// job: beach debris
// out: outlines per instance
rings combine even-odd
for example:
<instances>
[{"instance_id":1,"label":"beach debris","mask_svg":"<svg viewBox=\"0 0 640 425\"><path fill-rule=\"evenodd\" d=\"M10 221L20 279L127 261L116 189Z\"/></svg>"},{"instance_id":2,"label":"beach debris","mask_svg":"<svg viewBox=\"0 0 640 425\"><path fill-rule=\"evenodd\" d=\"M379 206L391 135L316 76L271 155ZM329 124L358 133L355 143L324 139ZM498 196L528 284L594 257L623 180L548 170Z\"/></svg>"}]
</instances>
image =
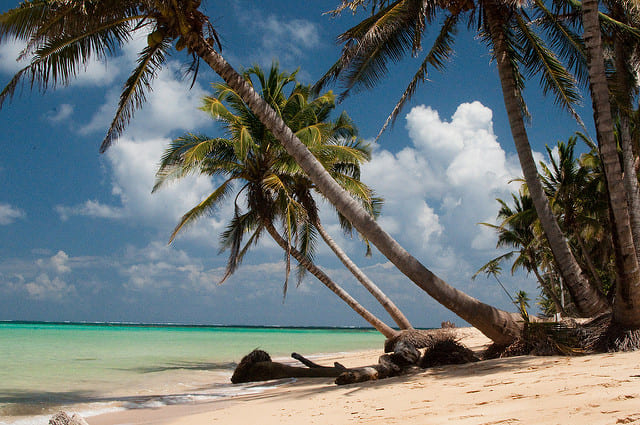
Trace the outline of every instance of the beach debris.
<instances>
[{"instance_id":1,"label":"beach debris","mask_svg":"<svg viewBox=\"0 0 640 425\"><path fill-rule=\"evenodd\" d=\"M435 341L431 346L426 349L419 363L419 367L426 368L446 365L461 364L480 361L474 352L462 344L452 335L446 338Z\"/></svg>"},{"instance_id":2,"label":"beach debris","mask_svg":"<svg viewBox=\"0 0 640 425\"><path fill-rule=\"evenodd\" d=\"M70 416L64 411L60 411L49 420L49 425L89 425L85 419L76 413Z\"/></svg>"},{"instance_id":3,"label":"beach debris","mask_svg":"<svg viewBox=\"0 0 640 425\"><path fill-rule=\"evenodd\" d=\"M385 354L379 357L377 364L354 368L347 368L336 362L333 367L319 365L297 353L292 353L291 357L301 362L305 367L297 367L272 361L268 353L257 349L245 356L237 366L231 378L232 383L241 383L300 377L334 377L336 385L342 385L380 379L402 375L421 368L447 364L460 364L479 360L471 350L459 343L454 333L449 329L421 330L410 329L401 331L395 336L385 341ZM424 348L424 354L420 351Z\"/></svg>"},{"instance_id":4,"label":"beach debris","mask_svg":"<svg viewBox=\"0 0 640 425\"><path fill-rule=\"evenodd\" d=\"M395 343L393 353L383 355L378 359L378 364L357 368L352 368L347 370L338 376L334 382L338 385L343 385L398 376L416 368L421 355L420 351L409 341L404 340L400 340Z\"/></svg>"},{"instance_id":5,"label":"beach debris","mask_svg":"<svg viewBox=\"0 0 640 425\"><path fill-rule=\"evenodd\" d=\"M336 362L333 367L322 366L318 365L296 353L292 353L292 357L301 362L308 367L298 367L272 361L270 355L264 351L256 349L244 357L236 367L230 381L235 384L240 383L263 381L275 379L305 377L336 377L348 369Z\"/></svg>"},{"instance_id":6,"label":"beach debris","mask_svg":"<svg viewBox=\"0 0 640 425\"><path fill-rule=\"evenodd\" d=\"M435 338L439 337L442 332L450 332L437 329L428 330L412 329L400 330L396 335L395 335L385 341L384 348L385 353L394 352L396 344L401 341L409 343L418 349L428 347L432 345Z\"/></svg>"}]
</instances>

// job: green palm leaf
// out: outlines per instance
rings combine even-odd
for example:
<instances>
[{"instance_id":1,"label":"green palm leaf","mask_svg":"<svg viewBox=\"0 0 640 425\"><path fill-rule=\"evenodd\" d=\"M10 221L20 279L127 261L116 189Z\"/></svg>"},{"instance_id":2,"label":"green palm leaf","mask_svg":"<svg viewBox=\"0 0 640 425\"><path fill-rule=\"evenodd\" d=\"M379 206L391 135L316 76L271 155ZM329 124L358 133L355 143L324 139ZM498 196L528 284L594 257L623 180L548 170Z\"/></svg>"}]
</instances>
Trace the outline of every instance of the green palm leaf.
<instances>
[{"instance_id":1,"label":"green palm leaf","mask_svg":"<svg viewBox=\"0 0 640 425\"><path fill-rule=\"evenodd\" d=\"M201 202L184 215L170 236L169 242L170 244L180 231L186 226L191 224L206 214L211 214L215 209L227 196L233 188L232 184L234 179L229 179L221 185Z\"/></svg>"},{"instance_id":2,"label":"green palm leaf","mask_svg":"<svg viewBox=\"0 0 640 425\"><path fill-rule=\"evenodd\" d=\"M138 64L131 75L126 82L122 93L121 94L119 104L107 134L101 145L100 150L101 153L106 151L115 139L120 136L131 119L135 110L141 107L146 99L146 91L150 90L152 80L154 79L165 60L166 51L171 47L171 38L166 38L160 43L154 46L147 46L143 49L138 58Z\"/></svg>"}]
</instances>

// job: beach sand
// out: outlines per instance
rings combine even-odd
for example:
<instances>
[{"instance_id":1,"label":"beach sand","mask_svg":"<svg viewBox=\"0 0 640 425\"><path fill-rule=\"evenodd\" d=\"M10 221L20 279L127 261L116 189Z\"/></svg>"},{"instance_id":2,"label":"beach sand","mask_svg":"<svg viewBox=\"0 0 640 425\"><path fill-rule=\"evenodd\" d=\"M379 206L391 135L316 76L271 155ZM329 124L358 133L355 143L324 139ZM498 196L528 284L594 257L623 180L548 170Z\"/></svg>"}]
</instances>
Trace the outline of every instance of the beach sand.
<instances>
[{"instance_id":1,"label":"beach sand","mask_svg":"<svg viewBox=\"0 0 640 425\"><path fill-rule=\"evenodd\" d=\"M335 386L332 379L300 379L260 393L207 403L170 406L154 409L124 411L88 418L89 425L151 424L168 425L258 424L262 425L339 424L560 424L640 424L640 351L628 353L603 354L573 357L550 356L546 357L525 356L491 360L471 364L431 368L413 374L376 381L342 386ZM349 368L377 363L381 351L368 351L318 359L318 363L329 365L338 360ZM456 329L462 343L475 350L481 350L490 341L473 328Z\"/></svg>"}]
</instances>

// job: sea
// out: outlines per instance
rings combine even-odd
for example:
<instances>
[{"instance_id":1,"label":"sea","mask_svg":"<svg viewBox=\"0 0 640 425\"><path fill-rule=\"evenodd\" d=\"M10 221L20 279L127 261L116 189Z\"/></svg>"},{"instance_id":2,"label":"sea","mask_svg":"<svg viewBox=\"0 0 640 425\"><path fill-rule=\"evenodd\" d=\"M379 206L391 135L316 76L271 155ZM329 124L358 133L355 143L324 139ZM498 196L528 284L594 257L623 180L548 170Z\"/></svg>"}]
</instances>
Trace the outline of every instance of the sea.
<instances>
[{"instance_id":1,"label":"sea","mask_svg":"<svg viewBox=\"0 0 640 425\"><path fill-rule=\"evenodd\" d=\"M321 355L381 348L385 338L375 330L351 328L298 328L173 325L160 324L0 322L0 425L45 425L53 414L60 410L78 413L85 417L125 409L153 408L165 405L217 400L244 394L259 393L287 381L278 381L255 384L230 384L230 378L238 361L256 347L267 351L274 360L286 360L294 351L313 359Z\"/></svg>"}]
</instances>

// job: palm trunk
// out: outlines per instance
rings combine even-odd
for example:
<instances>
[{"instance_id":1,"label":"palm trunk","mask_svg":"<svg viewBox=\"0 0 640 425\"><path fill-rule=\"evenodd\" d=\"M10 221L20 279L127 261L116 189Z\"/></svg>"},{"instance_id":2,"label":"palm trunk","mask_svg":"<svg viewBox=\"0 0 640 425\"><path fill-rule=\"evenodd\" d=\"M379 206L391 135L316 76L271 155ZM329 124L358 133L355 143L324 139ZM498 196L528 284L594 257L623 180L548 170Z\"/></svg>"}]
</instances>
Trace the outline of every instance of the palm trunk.
<instances>
[{"instance_id":1,"label":"palm trunk","mask_svg":"<svg viewBox=\"0 0 640 425\"><path fill-rule=\"evenodd\" d=\"M570 292L578 310L583 316L593 316L607 311L609 307L604 297L591 286L572 253L565 238L560 229L550 208L549 203L540 181L526 131L522 114L520 107L516 82L511 65L505 40L503 14L496 3L485 4L486 18L490 29L504 100L515 145L523 173L538 216L552 252L557 266Z\"/></svg>"},{"instance_id":2,"label":"palm trunk","mask_svg":"<svg viewBox=\"0 0 640 425\"><path fill-rule=\"evenodd\" d=\"M376 222L328 173L320 163L269 106L242 78L203 38L199 37L192 47L195 52L238 93L251 109L282 144L288 152L308 175L318 189L354 226L363 235L405 275L444 306L478 329L495 342L501 344L508 344L520 335L522 327L518 315L500 310L483 303L452 287L437 277L403 248L389 235Z\"/></svg>"},{"instance_id":3,"label":"palm trunk","mask_svg":"<svg viewBox=\"0 0 640 425\"><path fill-rule=\"evenodd\" d=\"M585 262L591 274L597 290L604 293L604 286L599 276L590 254L582 238L579 234L576 228L575 233L576 240L580 249Z\"/></svg>"},{"instance_id":4,"label":"palm trunk","mask_svg":"<svg viewBox=\"0 0 640 425\"><path fill-rule=\"evenodd\" d=\"M264 227L277 244L284 250L290 252L293 257L330 290L349 305L352 309L369 323L387 338L395 337L399 333L387 325L366 309L337 284L318 267L288 243L278 232L271 222L267 222Z\"/></svg>"},{"instance_id":5,"label":"palm trunk","mask_svg":"<svg viewBox=\"0 0 640 425\"><path fill-rule=\"evenodd\" d=\"M542 288L544 288L551 299L555 307L557 312L564 316L566 315L563 304L557 296L554 291L552 286L547 284L547 282L543 279L538 270L536 265L533 269L535 275L538 281Z\"/></svg>"},{"instance_id":6,"label":"palm trunk","mask_svg":"<svg viewBox=\"0 0 640 425\"><path fill-rule=\"evenodd\" d=\"M630 58L623 39L618 34L615 38L616 68L616 77L618 89L618 94L617 98L618 106L618 114L620 122L620 130L619 139L622 150L622 154L624 170L623 176L624 186L629 204L630 223L633 241L636 251L636 255L640 262L640 194L637 175L635 169L635 162L630 131L630 122L629 115L631 111L631 92L634 90L632 78L628 75L627 64Z\"/></svg>"},{"instance_id":7,"label":"palm trunk","mask_svg":"<svg viewBox=\"0 0 640 425\"><path fill-rule=\"evenodd\" d=\"M325 230L318 218L314 225L325 242L345 266L356 278L377 300L401 329L412 329L413 327L403 313L375 283L355 264Z\"/></svg>"},{"instance_id":8,"label":"palm trunk","mask_svg":"<svg viewBox=\"0 0 640 425\"><path fill-rule=\"evenodd\" d=\"M605 74L602 42L599 21L598 0L584 0L582 9L585 44L587 49L590 89L592 98L594 118L596 125L597 137L604 168L612 213L615 223L615 233L620 257L617 262L619 280L616 286L615 299L613 305L613 318L615 322L629 328L640 328L640 270L630 227L628 207L614 135L608 86Z\"/></svg>"}]
</instances>

